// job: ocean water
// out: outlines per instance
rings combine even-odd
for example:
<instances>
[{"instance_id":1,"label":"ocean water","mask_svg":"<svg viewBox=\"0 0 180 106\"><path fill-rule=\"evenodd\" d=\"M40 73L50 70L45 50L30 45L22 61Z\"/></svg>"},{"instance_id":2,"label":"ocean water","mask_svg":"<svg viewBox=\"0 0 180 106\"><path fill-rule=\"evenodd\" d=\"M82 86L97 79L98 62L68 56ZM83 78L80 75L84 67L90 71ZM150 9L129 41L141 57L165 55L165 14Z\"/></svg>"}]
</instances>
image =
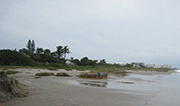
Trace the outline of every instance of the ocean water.
<instances>
[{"instance_id":1,"label":"ocean water","mask_svg":"<svg viewBox=\"0 0 180 106\"><path fill-rule=\"evenodd\" d=\"M149 97L146 102L146 104L145 106L180 106L180 70L177 70L175 71L179 73L173 73L169 75L153 75L149 76L145 75L141 75L131 74L131 75L121 79L122 78L117 79L114 81L107 84L107 88L111 88L124 90L134 91L139 94L146 95L150 96ZM125 82L125 81L134 82L134 84L115 84L116 81ZM128 92L130 93L132 93L132 92ZM145 105L141 105L143 106ZM128 93L127 91L126 92Z\"/></svg>"},{"instance_id":2,"label":"ocean water","mask_svg":"<svg viewBox=\"0 0 180 106\"><path fill-rule=\"evenodd\" d=\"M177 73L173 73L168 75L146 75L130 74L126 76L122 77L123 76L114 76L116 75L109 76L108 80L83 80L71 81L71 83L79 86L98 87L108 89L116 89L115 91L132 94L143 95L148 95L149 98L147 100L145 106L180 106L180 70L176 70Z\"/></svg>"},{"instance_id":3,"label":"ocean water","mask_svg":"<svg viewBox=\"0 0 180 106\"><path fill-rule=\"evenodd\" d=\"M179 73L176 74L180 75L180 70L174 70Z\"/></svg>"},{"instance_id":4,"label":"ocean water","mask_svg":"<svg viewBox=\"0 0 180 106\"><path fill-rule=\"evenodd\" d=\"M159 90L157 93L150 98L147 104L150 106L179 106L180 104L180 70L177 70L175 71L179 73L174 73L170 75L168 75L162 76L162 78L156 81L160 82L159 86L158 84L157 86Z\"/></svg>"}]
</instances>

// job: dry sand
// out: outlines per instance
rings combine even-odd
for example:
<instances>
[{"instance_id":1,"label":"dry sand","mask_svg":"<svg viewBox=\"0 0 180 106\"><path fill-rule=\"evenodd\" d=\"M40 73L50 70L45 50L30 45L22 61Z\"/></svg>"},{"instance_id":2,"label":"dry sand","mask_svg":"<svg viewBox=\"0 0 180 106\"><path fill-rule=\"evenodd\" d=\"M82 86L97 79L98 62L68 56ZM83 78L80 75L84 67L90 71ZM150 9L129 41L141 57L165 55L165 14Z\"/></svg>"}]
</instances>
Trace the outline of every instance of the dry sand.
<instances>
[{"instance_id":1,"label":"dry sand","mask_svg":"<svg viewBox=\"0 0 180 106\"><path fill-rule=\"evenodd\" d=\"M142 93L137 93L134 91L125 91L123 90L93 87L85 86L79 86L72 84L68 83L68 81L79 80L83 81L83 80L87 81L87 79L80 79L75 76L81 72L76 70L70 71L60 70L56 71L52 71L40 69L13 69L13 70L23 72L14 75L10 75L10 76L15 78L20 82L26 85L27 85L28 88L30 92L28 97L19 98L17 97L12 99L12 100L5 102L0 102L0 106L143 106L147 105L147 101L150 97L151 95L146 94ZM66 72L71 75L73 76L71 77L62 77L50 76L42 77L38 79L35 79L35 74L39 72L51 72L55 73L62 72ZM135 74L139 73L140 74L158 74L160 73L154 72L148 72L146 73L142 71L138 71L140 72L135 72ZM102 80L105 81L110 80L108 79L106 80Z\"/></svg>"}]
</instances>

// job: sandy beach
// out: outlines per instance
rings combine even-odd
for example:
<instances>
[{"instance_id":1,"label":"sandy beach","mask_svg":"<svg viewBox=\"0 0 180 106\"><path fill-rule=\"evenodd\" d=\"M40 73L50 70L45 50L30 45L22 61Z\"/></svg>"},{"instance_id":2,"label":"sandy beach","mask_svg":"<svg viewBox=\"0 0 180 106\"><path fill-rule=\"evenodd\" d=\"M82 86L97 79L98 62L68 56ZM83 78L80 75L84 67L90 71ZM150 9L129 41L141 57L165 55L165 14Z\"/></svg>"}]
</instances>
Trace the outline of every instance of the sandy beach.
<instances>
[{"instance_id":1,"label":"sandy beach","mask_svg":"<svg viewBox=\"0 0 180 106\"><path fill-rule=\"evenodd\" d=\"M53 71L42 69L13 69L13 70L23 72L13 75L8 75L17 79L21 83L26 84L29 91L29 96L20 98L16 97L9 101L5 102L0 102L0 106L156 106L160 105L152 98L158 97L158 95L162 89L159 85L162 83L156 81L156 80L148 78L138 78L138 75L151 76L155 75L161 79L164 75L166 76L176 72L172 71L168 72L155 72L133 71L131 74L135 76L124 77L116 75L110 74L108 79L99 80L81 79L75 76L82 72L77 70L68 71L60 69L61 70ZM46 76L36 79L35 78L35 74L40 72L51 72L55 73L62 72L66 72L73 77L66 77ZM177 98L178 99L180 98L180 94L174 94ZM178 102L174 103L173 101L174 105L172 106L177 106Z\"/></svg>"}]
</instances>

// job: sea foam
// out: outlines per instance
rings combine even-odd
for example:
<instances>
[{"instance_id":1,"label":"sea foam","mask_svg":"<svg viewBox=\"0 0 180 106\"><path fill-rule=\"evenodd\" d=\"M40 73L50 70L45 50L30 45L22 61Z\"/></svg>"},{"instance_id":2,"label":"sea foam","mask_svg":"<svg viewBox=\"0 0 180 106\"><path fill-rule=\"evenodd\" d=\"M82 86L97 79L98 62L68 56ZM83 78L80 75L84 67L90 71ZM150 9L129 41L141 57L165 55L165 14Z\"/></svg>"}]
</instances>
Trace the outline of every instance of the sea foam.
<instances>
[{"instance_id":1,"label":"sea foam","mask_svg":"<svg viewBox=\"0 0 180 106\"><path fill-rule=\"evenodd\" d=\"M180 70L174 70L179 73L176 74L180 75Z\"/></svg>"},{"instance_id":2,"label":"sea foam","mask_svg":"<svg viewBox=\"0 0 180 106\"><path fill-rule=\"evenodd\" d=\"M175 71L180 73L180 70L175 70Z\"/></svg>"}]
</instances>

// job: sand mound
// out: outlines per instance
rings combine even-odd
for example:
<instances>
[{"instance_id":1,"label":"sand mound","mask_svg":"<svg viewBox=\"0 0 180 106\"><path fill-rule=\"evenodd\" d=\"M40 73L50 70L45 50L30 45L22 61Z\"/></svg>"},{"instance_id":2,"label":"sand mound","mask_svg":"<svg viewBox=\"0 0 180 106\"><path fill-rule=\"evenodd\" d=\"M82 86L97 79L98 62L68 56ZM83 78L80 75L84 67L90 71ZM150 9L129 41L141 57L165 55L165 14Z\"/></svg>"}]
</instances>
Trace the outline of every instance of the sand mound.
<instances>
[{"instance_id":1,"label":"sand mound","mask_svg":"<svg viewBox=\"0 0 180 106\"><path fill-rule=\"evenodd\" d=\"M7 76L4 71L0 71L0 101L5 101L9 100L14 97L24 97L28 96L28 91L24 89L25 87L26 86L20 83L15 79L7 77Z\"/></svg>"}]
</instances>

